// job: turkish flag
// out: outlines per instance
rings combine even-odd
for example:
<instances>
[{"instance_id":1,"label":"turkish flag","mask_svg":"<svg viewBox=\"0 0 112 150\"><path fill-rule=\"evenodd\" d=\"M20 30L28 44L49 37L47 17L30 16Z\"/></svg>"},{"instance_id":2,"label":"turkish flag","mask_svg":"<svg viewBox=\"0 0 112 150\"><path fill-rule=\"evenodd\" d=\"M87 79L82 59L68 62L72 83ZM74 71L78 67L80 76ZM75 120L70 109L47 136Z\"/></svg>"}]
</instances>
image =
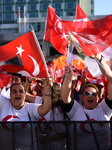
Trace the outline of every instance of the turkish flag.
<instances>
[{"instance_id":1,"label":"turkish flag","mask_svg":"<svg viewBox=\"0 0 112 150\"><path fill-rule=\"evenodd\" d=\"M112 15L108 15L110 16L107 16L98 20L94 20L90 22L93 26L93 27L97 29L99 36L99 40L98 38L95 44L95 41L92 45L90 42L90 46L96 47L95 51L94 51L96 54L99 53L104 56L105 61L108 61L112 54L112 50L111 46L112 36L111 32L112 30L111 26L112 22ZM92 75L92 76L97 77L98 77L102 74L96 61L92 59L88 58L90 57L85 57L85 64L87 68L88 66L88 69ZM76 15L76 19L80 19L85 17L85 18L87 17L84 13L82 9L77 5L77 7L76 11L77 11ZM88 53L88 49L87 49L83 47L84 50ZM92 52L90 51L89 51L90 54ZM98 35L95 36L98 37ZM80 42L82 42L81 40ZM89 19L88 20L89 22ZM91 36L92 38L92 35Z\"/></svg>"},{"instance_id":2,"label":"turkish flag","mask_svg":"<svg viewBox=\"0 0 112 150\"><path fill-rule=\"evenodd\" d=\"M48 5L48 9L47 16L46 25L44 35L44 40L52 43L53 47L60 53L66 55L67 53L67 47L69 43L68 40L69 31L68 30L62 23L60 19L59 19L55 13L55 9L49 6Z\"/></svg>"},{"instance_id":3,"label":"turkish flag","mask_svg":"<svg viewBox=\"0 0 112 150\"><path fill-rule=\"evenodd\" d=\"M85 20L83 19L87 17L86 16L79 6L78 6L76 10L76 15L75 20L74 22L64 21L63 22L70 30L74 35L78 41L81 46L82 49L86 56L90 56L93 54L101 53L104 57L105 61L109 60L109 59L112 55L112 50L111 46L112 42L112 15L107 16L101 19L97 20L90 21L89 19ZM96 61L87 57L85 59L85 64L88 68L93 77L99 76L102 74Z\"/></svg>"},{"instance_id":4,"label":"turkish flag","mask_svg":"<svg viewBox=\"0 0 112 150\"><path fill-rule=\"evenodd\" d=\"M79 42L86 56L91 56L93 54L97 55L95 54L102 52L108 48L108 47L112 45L111 43L112 39L112 15L110 16L109 16L104 19L96 20L92 21L81 21L80 23L82 22L82 27L81 25L78 29L78 22L67 21L63 21L64 24L69 28L72 33L76 38Z\"/></svg>"},{"instance_id":5,"label":"turkish flag","mask_svg":"<svg viewBox=\"0 0 112 150\"><path fill-rule=\"evenodd\" d=\"M31 31L23 35L9 43L2 47L0 47L0 54L1 52L0 59L0 70L13 73L19 73L25 76L45 77L47 77L48 73L46 64L45 59L42 52L38 41L34 32L35 31Z\"/></svg>"}]
</instances>

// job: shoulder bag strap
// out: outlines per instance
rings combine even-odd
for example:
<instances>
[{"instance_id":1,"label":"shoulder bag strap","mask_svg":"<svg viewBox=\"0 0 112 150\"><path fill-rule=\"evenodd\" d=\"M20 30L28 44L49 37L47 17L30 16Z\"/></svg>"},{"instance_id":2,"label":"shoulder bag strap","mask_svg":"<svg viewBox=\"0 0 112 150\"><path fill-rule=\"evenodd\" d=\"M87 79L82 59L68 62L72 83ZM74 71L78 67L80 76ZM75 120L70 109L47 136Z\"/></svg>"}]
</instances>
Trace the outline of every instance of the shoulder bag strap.
<instances>
[{"instance_id":1,"label":"shoulder bag strap","mask_svg":"<svg viewBox=\"0 0 112 150\"><path fill-rule=\"evenodd\" d=\"M94 128L91 122L88 124L90 124L91 130L93 134L97 148L97 150L100 150L100 148L96 134L96 131L95 133ZM89 121L91 121L88 115L85 113L86 116Z\"/></svg>"}]
</instances>

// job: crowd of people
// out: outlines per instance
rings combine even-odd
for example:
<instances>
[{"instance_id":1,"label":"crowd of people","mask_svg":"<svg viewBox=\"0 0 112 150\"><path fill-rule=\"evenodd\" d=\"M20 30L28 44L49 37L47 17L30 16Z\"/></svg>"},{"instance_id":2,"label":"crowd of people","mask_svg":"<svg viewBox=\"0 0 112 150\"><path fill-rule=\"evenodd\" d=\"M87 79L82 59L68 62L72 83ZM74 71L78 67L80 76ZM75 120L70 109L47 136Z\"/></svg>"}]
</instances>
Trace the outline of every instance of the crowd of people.
<instances>
[{"instance_id":1,"label":"crowd of people","mask_svg":"<svg viewBox=\"0 0 112 150\"><path fill-rule=\"evenodd\" d=\"M12 121L10 122L19 121L66 121L68 122L73 121L109 121L112 116L112 75L111 66L110 68L99 53L97 56L91 56L93 60L95 58L100 62L99 67L102 72L102 74L106 77L108 85L103 82L98 82L97 77L91 80L84 74L82 77L77 75L74 67L70 65L66 67L61 83L54 81L52 77L43 78L31 77L24 77L19 74L12 74L11 84L9 89L4 89L5 87L1 88L0 95L0 121ZM78 150L86 150L93 149L104 150L111 149L111 127L107 124L98 123L100 124L94 124L88 123L85 130L84 123L78 123L77 126L77 145L74 145L74 135L70 136L71 140L70 148L71 150L77 147ZM50 131L50 136L51 146L50 144L52 150L63 149L61 150L67 149L66 144L66 128L64 124L54 124L56 123L50 125L51 130ZM0 144L2 149L10 149L10 147L5 144L6 140L6 137L2 138L6 129L10 130L10 126L0 129L0 134L1 140ZM41 150L46 149L46 144L45 140L46 138L44 132L44 126L42 126L37 130L41 135L40 139L41 146ZM16 148L31 150L32 148L32 144L27 142L21 146L21 144L23 137L27 138L27 134L23 134L22 138L18 139L18 147ZM73 133L73 125L69 130L70 133ZM19 134L21 129L17 128ZM79 81L81 83L79 88L78 84ZM11 141L10 137L8 140Z\"/></svg>"}]
</instances>

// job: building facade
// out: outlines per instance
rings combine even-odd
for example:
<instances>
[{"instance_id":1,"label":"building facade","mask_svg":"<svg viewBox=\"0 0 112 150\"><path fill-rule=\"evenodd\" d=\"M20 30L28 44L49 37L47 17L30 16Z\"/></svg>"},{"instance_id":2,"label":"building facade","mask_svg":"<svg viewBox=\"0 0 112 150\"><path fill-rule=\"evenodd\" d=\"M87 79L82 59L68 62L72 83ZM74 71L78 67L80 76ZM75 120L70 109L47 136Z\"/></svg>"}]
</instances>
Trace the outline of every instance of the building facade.
<instances>
[{"instance_id":1,"label":"building facade","mask_svg":"<svg viewBox=\"0 0 112 150\"><path fill-rule=\"evenodd\" d=\"M94 14L94 0L0 0L0 44L3 45L8 42L31 30L31 26L32 26L34 30L41 45L42 45L44 31L48 5L49 5L56 9L56 14L62 19L69 20L73 20L75 16L76 7L77 3L83 9L87 16L93 16ZM57 51L54 50L51 44L49 44L48 47L50 47L50 51L49 49L46 53L47 56L54 55L54 54L58 55ZM54 51L53 53L52 55L52 51ZM51 54L50 52L51 49Z\"/></svg>"}]
</instances>

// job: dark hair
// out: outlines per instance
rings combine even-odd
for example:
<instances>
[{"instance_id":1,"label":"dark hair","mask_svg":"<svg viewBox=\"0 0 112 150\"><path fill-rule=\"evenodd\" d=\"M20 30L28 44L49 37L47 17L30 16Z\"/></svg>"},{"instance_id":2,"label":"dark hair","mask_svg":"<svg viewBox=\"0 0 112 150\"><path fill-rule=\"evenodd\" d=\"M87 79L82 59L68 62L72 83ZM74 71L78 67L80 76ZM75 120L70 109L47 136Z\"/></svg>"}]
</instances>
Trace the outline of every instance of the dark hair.
<instances>
[{"instance_id":1,"label":"dark hair","mask_svg":"<svg viewBox=\"0 0 112 150\"><path fill-rule=\"evenodd\" d=\"M59 110L59 112L63 114L63 117L65 120L70 120L63 106L63 101L62 100L58 100L56 103L52 103L52 112L53 112L53 116L54 116L54 113L55 111L54 110L55 107ZM56 121L54 120L54 121ZM53 118L54 119L54 118Z\"/></svg>"},{"instance_id":2,"label":"dark hair","mask_svg":"<svg viewBox=\"0 0 112 150\"><path fill-rule=\"evenodd\" d=\"M21 75L22 74L16 73L7 73L10 74L13 76L14 74L14 76L18 76L21 80L21 82L25 82L26 81L26 77Z\"/></svg>"},{"instance_id":3,"label":"dark hair","mask_svg":"<svg viewBox=\"0 0 112 150\"><path fill-rule=\"evenodd\" d=\"M38 83L44 84L43 83L42 81L38 79L38 80L35 81Z\"/></svg>"},{"instance_id":4,"label":"dark hair","mask_svg":"<svg viewBox=\"0 0 112 150\"><path fill-rule=\"evenodd\" d=\"M15 83L11 85L10 88L10 95L13 87L13 86L18 85L22 85L26 93L26 90L22 84L23 83Z\"/></svg>"}]
</instances>

